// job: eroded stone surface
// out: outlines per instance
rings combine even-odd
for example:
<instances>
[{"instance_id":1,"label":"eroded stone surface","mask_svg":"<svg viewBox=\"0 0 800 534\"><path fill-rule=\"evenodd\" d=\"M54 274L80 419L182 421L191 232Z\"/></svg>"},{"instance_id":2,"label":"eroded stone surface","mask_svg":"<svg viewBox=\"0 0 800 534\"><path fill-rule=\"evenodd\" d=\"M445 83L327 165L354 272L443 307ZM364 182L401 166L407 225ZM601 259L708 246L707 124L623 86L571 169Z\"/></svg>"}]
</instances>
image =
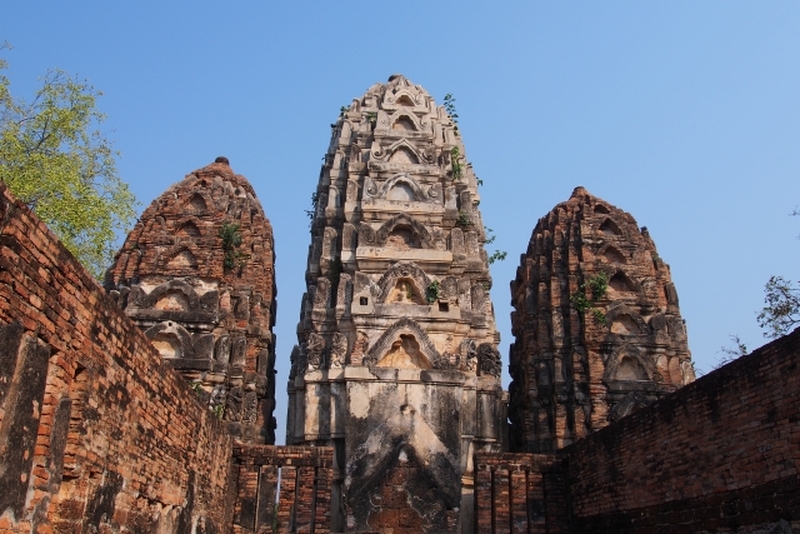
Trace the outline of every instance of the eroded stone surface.
<instances>
[{"instance_id":1,"label":"eroded stone surface","mask_svg":"<svg viewBox=\"0 0 800 534\"><path fill-rule=\"evenodd\" d=\"M426 91L397 74L385 84L376 84L347 108L333 126L333 134L315 195L305 293L289 385L288 443L334 445L338 462L334 494L342 494L334 529L410 532L458 532L460 522L471 521L472 453L499 450L502 397L497 334L488 290L491 284L484 244L486 237L478 206L477 180L465 158L464 146L451 120Z\"/></svg>"},{"instance_id":2,"label":"eroded stone surface","mask_svg":"<svg viewBox=\"0 0 800 534\"><path fill-rule=\"evenodd\" d=\"M127 239L106 277L106 287L167 361L193 383L198 394L206 396L211 410L226 421L233 435L246 442L274 443L274 347L272 329L275 319L274 253L272 229L248 180L233 172L226 158L220 157L215 163L194 172L170 188L151 204Z\"/></svg>"},{"instance_id":3,"label":"eroded stone surface","mask_svg":"<svg viewBox=\"0 0 800 534\"><path fill-rule=\"evenodd\" d=\"M659 256L646 228L639 228L631 215L577 187L568 201L560 204L538 222L512 286L512 330L516 338L510 353L512 445L515 449L543 453L560 448L695 380L684 322L680 315L677 294L667 266ZM595 289L603 286L602 280L608 281L606 290Z\"/></svg>"}]
</instances>

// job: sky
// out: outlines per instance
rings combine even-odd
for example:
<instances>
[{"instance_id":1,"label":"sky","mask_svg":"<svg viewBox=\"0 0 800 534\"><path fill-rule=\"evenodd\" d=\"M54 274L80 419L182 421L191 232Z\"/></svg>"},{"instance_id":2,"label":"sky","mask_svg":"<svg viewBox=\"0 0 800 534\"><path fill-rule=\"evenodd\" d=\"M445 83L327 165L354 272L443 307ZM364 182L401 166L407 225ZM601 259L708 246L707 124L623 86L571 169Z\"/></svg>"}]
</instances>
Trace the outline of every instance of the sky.
<instances>
[{"instance_id":1,"label":"sky","mask_svg":"<svg viewBox=\"0 0 800 534\"><path fill-rule=\"evenodd\" d=\"M238 1L226 4L199 0L117 2L7 1L0 22L0 38L14 47L3 52L13 95L30 99L47 69L59 68L86 80L103 93L97 106L108 116L102 127L120 152L118 171L140 201L139 213L173 183L222 155L251 182L274 229L278 294L277 345L278 444L284 441L286 402L285 386L299 312L310 235L307 214L338 110L396 72L425 88L440 104L447 92L454 95L467 157L483 182L480 205L484 221L497 235L493 248L508 251L508 259L492 264L492 294L505 363L511 338L509 286L537 221L579 186L633 215L640 226L647 226L662 259L671 266L695 364L702 373L714 369L735 334L752 350L766 342L755 318L764 303L764 285L772 274L800 280L800 218L789 215L800 203L800 7L799 1L647 1L479 2Z\"/></svg>"}]
</instances>

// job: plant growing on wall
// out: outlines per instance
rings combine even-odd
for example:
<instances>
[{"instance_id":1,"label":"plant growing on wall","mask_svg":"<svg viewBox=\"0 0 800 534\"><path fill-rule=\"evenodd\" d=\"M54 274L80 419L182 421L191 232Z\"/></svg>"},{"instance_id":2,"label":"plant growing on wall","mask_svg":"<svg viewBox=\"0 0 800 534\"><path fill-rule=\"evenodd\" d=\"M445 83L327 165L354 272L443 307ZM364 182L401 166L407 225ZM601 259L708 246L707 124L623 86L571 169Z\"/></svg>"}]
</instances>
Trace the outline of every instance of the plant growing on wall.
<instances>
[{"instance_id":1,"label":"plant growing on wall","mask_svg":"<svg viewBox=\"0 0 800 534\"><path fill-rule=\"evenodd\" d=\"M455 133L458 135L459 134L458 121L458 115L456 111L455 102L456 100L452 93L447 93L444 98L443 101L445 109L449 116Z\"/></svg>"},{"instance_id":2,"label":"plant growing on wall","mask_svg":"<svg viewBox=\"0 0 800 534\"><path fill-rule=\"evenodd\" d=\"M220 229L219 236L222 240L222 246L224 253L223 265L226 272L235 268L242 268L249 257L249 255L243 253L239 250L242 240L239 224L224 223Z\"/></svg>"},{"instance_id":3,"label":"plant growing on wall","mask_svg":"<svg viewBox=\"0 0 800 534\"><path fill-rule=\"evenodd\" d=\"M570 302L575 309L582 314L589 311L597 322L605 326L606 320L604 313L595 305L607 294L608 284L608 276L601 272L580 284L578 290L570 296Z\"/></svg>"},{"instance_id":4,"label":"plant growing on wall","mask_svg":"<svg viewBox=\"0 0 800 534\"><path fill-rule=\"evenodd\" d=\"M311 196L311 209L305 210L304 211L306 215L312 223L315 216L317 209L319 201L319 197L317 192L313 192Z\"/></svg>"},{"instance_id":5,"label":"plant growing on wall","mask_svg":"<svg viewBox=\"0 0 800 534\"><path fill-rule=\"evenodd\" d=\"M456 226L463 229L471 225L472 222L467 212L463 211L464 210L459 210L458 215L456 222Z\"/></svg>"},{"instance_id":6,"label":"plant growing on wall","mask_svg":"<svg viewBox=\"0 0 800 534\"><path fill-rule=\"evenodd\" d=\"M431 304L435 302L440 298L441 294L440 282L435 280L427 286L426 291L426 298L427 302Z\"/></svg>"},{"instance_id":7,"label":"plant growing on wall","mask_svg":"<svg viewBox=\"0 0 800 534\"><path fill-rule=\"evenodd\" d=\"M450 149L451 167L451 177L453 181L459 180L463 175L463 166L461 162L460 149L456 146Z\"/></svg>"}]
</instances>

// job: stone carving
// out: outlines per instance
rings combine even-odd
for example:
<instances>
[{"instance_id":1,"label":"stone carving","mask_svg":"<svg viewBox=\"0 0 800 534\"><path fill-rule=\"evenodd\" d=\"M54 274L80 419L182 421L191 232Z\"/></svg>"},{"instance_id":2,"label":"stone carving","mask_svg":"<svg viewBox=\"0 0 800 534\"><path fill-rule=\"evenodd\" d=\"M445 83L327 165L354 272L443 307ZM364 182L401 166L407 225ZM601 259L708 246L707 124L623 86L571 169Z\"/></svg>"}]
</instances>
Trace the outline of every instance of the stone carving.
<instances>
[{"instance_id":1,"label":"stone carving","mask_svg":"<svg viewBox=\"0 0 800 534\"><path fill-rule=\"evenodd\" d=\"M317 370L323 368L326 344L324 337L316 333L309 333L308 338L305 344L305 352L307 364L309 370Z\"/></svg>"},{"instance_id":2,"label":"stone carving","mask_svg":"<svg viewBox=\"0 0 800 534\"><path fill-rule=\"evenodd\" d=\"M477 368L478 358L478 353L476 343L471 339L466 339L462 342L461 351L464 361L463 370L469 373L475 373Z\"/></svg>"},{"instance_id":3,"label":"stone carving","mask_svg":"<svg viewBox=\"0 0 800 534\"><path fill-rule=\"evenodd\" d=\"M354 365L362 365L364 355L369 351L369 340L366 333L362 331L359 331L356 338L350 358L349 364Z\"/></svg>"},{"instance_id":4,"label":"stone carving","mask_svg":"<svg viewBox=\"0 0 800 534\"><path fill-rule=\"evenodd\" d=\"M483 343L477 347L478 365L479 371L481 375L489 375L499 377L502 370L501 358L498 350L492 345L488 343Z\"/></svg>"},{"instance_id":5,"label":"stone carving","mask_svg":"<svg viewBox=\"0 0 800 534\"><path fill-rule=\"evenodd\" d=\"M339 332L334 333L334 334L330 352L330 369L337 369L342 368L346 359L348 344L347 336Z\"/></svg>"}]
</instances>

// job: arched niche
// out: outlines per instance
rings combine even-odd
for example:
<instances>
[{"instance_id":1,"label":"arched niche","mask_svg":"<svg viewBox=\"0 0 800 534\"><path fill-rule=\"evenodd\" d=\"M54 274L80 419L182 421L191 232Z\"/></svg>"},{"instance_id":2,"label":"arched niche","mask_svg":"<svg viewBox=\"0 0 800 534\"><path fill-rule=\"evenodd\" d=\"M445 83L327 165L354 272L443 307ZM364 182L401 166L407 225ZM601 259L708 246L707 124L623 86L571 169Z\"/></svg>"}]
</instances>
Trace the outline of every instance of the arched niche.
<instances>
[{"instance_id":1,"label":"arched niche","mask_svg":"<svg viewBox=\"0 0 800 534\"><path fill-rule=\"evenodd\" d=\"M177 228L176 235L180 237L190 237L195 238L201 236L201 232L195 223L191 221L187 221Z\"/></svg>"},{"instance_id":2,"label":"arched niche","mask_svg":"<svg viewBox=\"0 0 800 534\"><path fill-rule=\"evenodd\" d=\"M398 106L413 107L415 106L414 102L408 94L402 94L397 98L396 103Z\"/></svg>"},{"instance_id":3,"label":"arched niche","mask_svg":"<svg viewBox=\"0 0 800 534\"><path fill-rule=\"evenodd\" d=\"M392 152L389 158L389 162L399 164L419 164L419 159L415 153L411 150L405 146L401 146Z\"/></svg>"},{"instance_id":4,"label":"arched niche","mask_svg":"<svg viewBox=\"0 0 800 534\"><path fill-rule=\"evenodd\" d=\"M422 292L417 283L412 277L399 277L387 297L386 303L415 304L419 304L423 305L426 303L422 295Z\"/></svg>"},{"instance_id":5,"label":"arched niche","mask_svg":"<svg viewBox=\"0 0 800 534\"><path fill-rule=\"evenodd\" d=\"M422 248L418 234L410 226L404 225L397 225L388 235L385 243L385 247L400 250L418 249Z\"/></svg>"},{"instance_id":6,"label":"arched niche","mask_svg":"<svg viewBox=\"0 0 800 534\"><path fill-rule=\"evenodd\" d=\"M163 358L194 358L195 354L192 337L190 333L183 327L179 324L172 321L165 321L154 326L145 331L145 335L159 352Z\"/></svg>"},{"instance_id":7,"label":"arched niche","mask_svg":"<svg viewBox=\"0 0 800 534\"><path fill-rule=\"evenodd\" d=\"M401 115L397 117L392 125L392 130L411 131L417 131L417 128L414 122L406 115Z\"/></svg>"},{"instance_id":8,"label":"arched niche","mask_svg":"<svg viewBox=\"0 0 800 534\"><path fill-rule=\"evenodd\" d=\"M660 375L653 358L637 346L632 344L626 344L616 348L609 356L606 362L606 366L603 377L604 382L608 383L617 382L634 382L653 381L655 377L659 377Z\"/></svg>"},{"instance_id":9,"label":"arched niche","mask_svg":"<svg viewBox=\"0 0 800 534\"><path fill-rule=\"evenodd\" d=\"M400 182L396 184L387 192L386 197L387 200L400 201L406 202L415 200L414 192L412 188L409 184Z\"/></svg>"},{"instance_id":10,"label":"arched niche","mask_svg":"<svg viewBox=\"0 0 800 534\"><path fill-rule=\"evenodd\" d=\"M190 198L186 206L191 210L197 213L204 213L207 209L207 203L203 196L199 193L194 193Z\"/></svg>"},{"instance_id":11,"label":"arched niche","mask_svg":"<svg viewBox=\"0 0 800 534\"><path fill-rule=\"evenodd\" d=\"M188 268L196 268L198 264L197 260L193 253L187 249L183 249L172 256L166 264L165 268L169 270L173 269L178 270Z\"/></svg>"},{"instance_id":12,"label":"arched niche","mask_svg":"<svg viewBox=\"0 0 800 534\"><path fill-rule=\"evenodd\" d=\"M412 292L422 295L430 283L430 279L421 268L412 262L399 262L388 269L377 283L380 290L376 300L380 303L391 302L391 296L403 280L410 284Z\"/></svg>"},{"instance_id":13,"label":"arched niche","mask_svg":"<svg viewBox=\"0 0 800 534\"><path fill-rule=\"evenodd\" d=\"M628 314L620 314L614 318L610 325L610 329L612 333L620 335L636 335L641 334L640 328L636 321Z\"/></svg>"},{"instance_id":14,"label":"arched niche","mask_svg":"<svg viewBox=\"0 0 800 534\"><path fill-rule=\"evenodd\" d=\"M444 360L438 352L428 336L415 321L403 317L382 334L375 344L370 348L361 363L366 366L380 365L386 367L396 367L400 365L416 368L430 368L437 367L437 363Z\"/></svg>"},{"instance_id":15,"label":"arched niche","mask_svg":"<svg viewBox=\"0 0 800 534\"><path fill-rule=\"evenodd\" d=\"M189 299L185 293L176 289L172 289L160 295L153 306L155 309L169 311L183 311L191 309Z\"/></svg>"},{"instance_id":16,"label":"arched niche","mask_svg":"<svg viewBox=\"0 0 800 534\"><path fill-rule=\"evenodd\" d=\"M623 294L637 291L636 285L634 283L624 272L619 271L613 275L609 281L608 287L617 294Z\"/></svg>"},{"instance_id":17,"label":"arched niche","mask_svg":"<svg viewBox=\"0 0 800 534\"><path fill-rule=\"evenodd\" d=\"M627 262L626 258L619 250L614 247L609 245L600 250L599 258L606 263L613 264L626 264Z\"/></svg>"},{"instance_id":18,"label":"arched niche","mask_svg":"<svg viewBox=\"0 0 800 534\"><path fill-rule=\"evenodd\" d=\"M620 361L613 379L623 381L643 381L648 380L647 373L637 359L625 355Z\"/></svg>"},{"instance_id":19,"label":"arched niche","mask_svg":"<svg viewBox=\"0 0 800 534\"><path fill-rule=\"evenodd\" d=\"M408 333L406 334L401 334L394 340L386 353L379 357L376 366L381 367L416 369L431 369L432 365L422 352L419 343L413 334Z\"/></svg>"},{"instance_id":20,"label":"arched niche","mask_svg":"<svg viewBox=\"0 0 800 534\"><path fill-rule=\"evenodd\" d=\"M599 230L608 235L622 235L622 231L620 229L614 221L610 219L607 219L600 225Z\"/></svg>"},{"instance_id":21,"label":"arched niche","mask_svg":"<svg viewBox=\"0 0 800 534\"><path fill-rule=\"evenodd\" d=\"M158 286L150 292L143 303L143 307L152 308L157 308L157 304L163 300L162 309L171 309L166 307L172 305L181 305L183 310L192 310L198 307L200 299L193 287L182 280L172 280L164 284Z\"/></svg>"},{"instance_id":22,"label":"arched niche","mask_svg":"<svg viewBox=\"0 0 800 534\"><path fill-rule=\"evenodd\" d=\"M398 214L387 221L376 231L376 242L378 246L385 246L390 235L392 235L396 228L400 229L404 232L409 232L414 236L409 238L416 240L420 244L420 248L434 248L430 234L426 228L418 221L412 217L405 214Z\"/></svg>"},{"instance_id":23,"label":"arched niche","mask_svg":"<svg viewBox=\"0 0 800 534\"><path fill-rule=\"evenodd\" d=\"M594 208L594 213L599 214L609 214L610 210L604 205L600 204L596 204Z\"/></svg>"},{"instance_id":24,"label":"arched niche","mask_svg":"<svg viewBox=\"0 0 800 534\"><path fill-rule=\"evenodd\" d=\"M174 333L159 333L150 340L152 345L155 347L163 358L181 358L183 355L182 347L177 337Z\"/></svg>"}]
</instances>

